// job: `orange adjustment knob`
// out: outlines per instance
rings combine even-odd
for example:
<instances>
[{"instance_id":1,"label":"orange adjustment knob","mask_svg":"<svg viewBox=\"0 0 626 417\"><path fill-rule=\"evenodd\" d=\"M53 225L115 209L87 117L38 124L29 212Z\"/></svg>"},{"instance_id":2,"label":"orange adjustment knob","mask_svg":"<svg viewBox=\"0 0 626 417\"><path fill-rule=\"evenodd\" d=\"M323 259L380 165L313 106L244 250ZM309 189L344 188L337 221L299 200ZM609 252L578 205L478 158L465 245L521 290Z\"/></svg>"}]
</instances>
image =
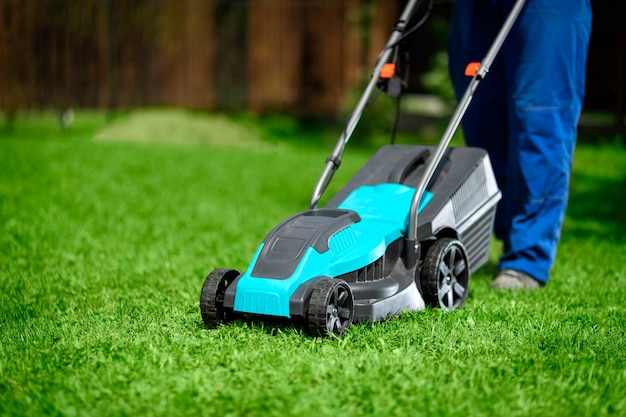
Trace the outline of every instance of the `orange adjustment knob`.
<instances>
[{"instance_id":1,"label":"orange adjustment knob","mask_svg":"<svg viewBox=\"0 0 626 417\"><path fill-rule=\"evenodd\" d=\"M392 63L385 63L381 69L380 74L380 78L385 79L391 79L395 75L396 65Z\"/></svg>"},{"instance_id":2,"label":"orange adjustment knob","mask_svg":"<svg viewBox=\"0 0 626 417\"><path fill-rule=\"evenodd\" d=\"M477 74L480 67L480 62L470 62L466 67L465 71L465 75L469 77L473 77Z\"/></svg>"}]
</instances>

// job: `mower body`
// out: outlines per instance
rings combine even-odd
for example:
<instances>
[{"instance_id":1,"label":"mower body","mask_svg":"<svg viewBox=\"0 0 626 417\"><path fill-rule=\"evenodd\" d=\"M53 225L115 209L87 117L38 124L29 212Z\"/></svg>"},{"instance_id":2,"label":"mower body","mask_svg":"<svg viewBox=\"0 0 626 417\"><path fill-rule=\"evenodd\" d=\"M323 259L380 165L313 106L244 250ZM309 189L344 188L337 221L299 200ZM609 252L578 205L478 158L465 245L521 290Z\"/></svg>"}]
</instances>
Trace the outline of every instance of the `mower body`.
<instances>
[{"instance_id":1,"label":"mower body","mask_svg":"<svg viewBox=\"0 0 626 417\"><path fill-rule=\"evenodd\" d=\"M424 297L421 271L431 246L441 239L454 239L463 253L465 271L468 275L487 261L496 204L500 196L488 156L484 150L466 147L448 148L420 201L418 223L419 254L417 262L408 262L407 231L411 202L426 165L434 151L434 147L389 145L380 149L342 189L322 208L308 210L290 217L274 228L260 245L246 271L231 278L223 290L223 300L219 299L219 307L226 313L239 313L274 317L310 319L311 297L320 280L336 279L349 287L351 322L376 321L408 311L420 310L437 302L431 297ZM464 302L468 289L468 282L451 289L450 301L455 290Z\"/></svg>"}]
</instances>

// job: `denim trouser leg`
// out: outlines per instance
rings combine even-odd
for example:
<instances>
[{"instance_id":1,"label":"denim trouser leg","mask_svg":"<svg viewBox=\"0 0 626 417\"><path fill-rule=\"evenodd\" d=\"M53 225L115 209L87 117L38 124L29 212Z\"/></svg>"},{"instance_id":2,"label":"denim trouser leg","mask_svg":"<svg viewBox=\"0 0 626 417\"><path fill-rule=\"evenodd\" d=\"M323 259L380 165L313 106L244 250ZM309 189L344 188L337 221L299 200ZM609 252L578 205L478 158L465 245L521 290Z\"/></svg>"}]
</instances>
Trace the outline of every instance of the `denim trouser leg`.
<instances>
[{"instance_id":1,"label":"denim trouser leg","mask_svg":"<svg viewBox=\"0 0 626 417\"><path fill-rule=\"evenodd\" d=\"M576 138L576 131L584 94L585 67L591 22L590 0L528 0L526 5L486 78L480 85L462 123L463 132L467 145L485 148L489 152L503 197L497 208L495 235L504 242L505 250L500 262L500 268L512 268L529 274L541 281L547 281L554 261L566 208L572 159ZM457 97L461 96L470 79L463 76L463 69L468 62L482 60L513 4L514 0L455 0L449 41L450 71Z\"/></svg>"}]
</instances>

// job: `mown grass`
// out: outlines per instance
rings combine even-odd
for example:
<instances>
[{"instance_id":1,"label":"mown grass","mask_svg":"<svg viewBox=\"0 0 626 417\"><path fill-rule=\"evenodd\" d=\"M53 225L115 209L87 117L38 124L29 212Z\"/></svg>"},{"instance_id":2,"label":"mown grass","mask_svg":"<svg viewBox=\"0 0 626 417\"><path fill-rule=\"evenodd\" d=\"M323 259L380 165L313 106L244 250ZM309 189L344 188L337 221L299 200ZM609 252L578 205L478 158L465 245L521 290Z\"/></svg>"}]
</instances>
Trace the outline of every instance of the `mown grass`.
<instances>
[{"instance_id":1,"label":"mown grass","mask_svg":"<svg viewBox=\"0 0 626 417\"><path fill-rule=\"evenodd\" d=\"M315 339L284 323L241 322L209 332L202 323L198 308L199 290L208 271L219 266L244 270L259 242L280 220L305 208L329 147L295 146L297 140L267 142L263 138L238 146L92 140L107 124L101 115L79 114L70 129L59 131L51 118L33 117L18 120L12 131L3 131L0 143L0 415L266 415L270 416L531 415L624 415L626 411L626 267L626 215L622 204L626 175L626 150L618 145L580 146L576 151L571 200L558 257L550 284L540 291L507 293L488 290L500 247L494 243L490 263L474 274L467 306L448 314L436 310L413 313L381 323L353 326L343 339ZM368 159L371 149L349 149L333 186L337 188Z\"/></svg>"}]
</instances>

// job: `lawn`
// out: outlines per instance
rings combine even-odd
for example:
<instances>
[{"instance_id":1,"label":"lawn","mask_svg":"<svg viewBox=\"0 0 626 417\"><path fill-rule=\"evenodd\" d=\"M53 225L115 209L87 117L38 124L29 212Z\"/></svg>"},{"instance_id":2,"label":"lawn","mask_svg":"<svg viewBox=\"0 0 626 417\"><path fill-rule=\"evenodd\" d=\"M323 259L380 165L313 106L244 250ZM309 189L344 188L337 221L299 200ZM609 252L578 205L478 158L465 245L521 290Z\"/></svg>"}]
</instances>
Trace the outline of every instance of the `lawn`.
<instances>
[{"instance_id":1,"label":"lawn","mask_svg":"<svg viewBox=\"0 0 626 417\"><path fill-rule=\"evenodd\" d=\"M79 113L71 126L61 132L49 116L24 116L0 133L0 415L161 416L403 416L436 415L503 416L626 415L626 213L623 195L626 184L626 148L620 144L580 145L576 151L570 205L551 282L539 291L504 293L488 289L500 248L494 240L490 262L474 274L466 307L449 313L433 310L411 313L381 323L353 326L343 338L312 338L295 328L280 323L240 322L211 331L203 325L199 312L199 292L207 272L220 266L244 270L265 234L284 218L307 208L311 191L332 145L303 131L304 144L286 137L299 131L287 123L276 141L260 121L220 119L205 120L203 115L171 114L169 123L153 115L126 125L131 116L107 123L101 114ZM373 152L368 147L349 148L330 194L351 176ZM141 124L159 140L147 139Z\"/></svg>"}]
</instances>

